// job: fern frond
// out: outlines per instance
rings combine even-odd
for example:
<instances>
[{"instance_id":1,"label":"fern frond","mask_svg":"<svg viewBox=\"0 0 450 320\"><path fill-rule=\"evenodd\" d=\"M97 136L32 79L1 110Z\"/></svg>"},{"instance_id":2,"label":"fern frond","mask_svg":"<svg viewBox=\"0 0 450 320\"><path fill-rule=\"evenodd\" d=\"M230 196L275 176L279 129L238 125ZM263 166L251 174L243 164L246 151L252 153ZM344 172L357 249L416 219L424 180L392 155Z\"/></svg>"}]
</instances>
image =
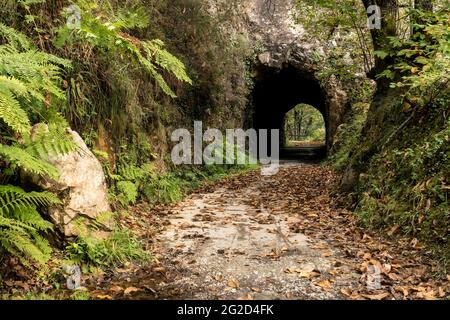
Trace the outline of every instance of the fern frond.
<instances>
[{"instance_id":1,"label":"fern frond","mask_svg":"<svg viewBox=\"0 0 450 320\"><path fill-rule=\"evenodd\" d=\"M22 109L19 103L12 93L4 88L0 87L0 118L10 127L14 130L19 133L24 134L28 133L31 127L28 117L27 113Z\"/></svg>"},{"instance_id":2,"label":"fern frond","mask_svg":"<svg viewBox=\"0 0 450 320\"><path fill-rule=\"evenodd\" d=\"M60 204L61 202L55 195L49 192L26 192L19 187L10 185L0 186L0 214L7 214L11 210L13 211L23 209L23 207L29 207L34 208L38 206L47 206L53 204Z\"/></svg>"},{"instance_id":3,"label":"fern frond","mask_svg":"<svg viewBox=\"0 0 450 320\"><path fill-rule=\"evenodd\" d=\"M40 231L47 231L53 229L53 224L48 221L44 220L37 210L32 207L23 207L19 208L11 213L10 216L16 220L28 226Z\"/></svg>"},{"instance_id":4,"label":"fern frond","mask_svg":"<svg viewBox=\"0 0 450 320\"><path fill-rule=\"evenodd\" d=\"M31 155L37 158L46 159L53 156L64 155L77 150L77 146L73 140L72 136L66 132L67 125L64 120L52 118L52 123L47 126L43 125L33 127L33 137L25 137L25 150ZM61 123L54 123L57 121L61 121Z\"/></svg>"},{"instance_id":5,"label":"fern frond","mask_svg":"<svg viewBox=\"0 0 450 320\"><path fill-rule=\"evenodd\" d=\"M44 260L48 260L49 259L52 252L52 250L48 241L37 232L33 231L31 234L34 244L39 250L43 254Z\"/></svg>"},{"instance_id":6,"label":"fern frond","mask_svg":"<svg viewBox=\"0 0 450 320\"><path fill-rule=\"evenodd\" d=\"M155 64L162 68L166 71L171 72L178 80L183 81L192 85L192 81L186 72L186 68L184 64L177 58L169 52L164 48L164 42L158 39L150 41L146 41L142 43L148 57L153 57Z\"/></svg>"},{"instance_id":7,"label":"fern frond","mask_svg":"<svg viewBox=\"0 0 450 320\"><path fill-rule=\"evenodd\" d=\"M58 176L58 172L56 168L50 164L34 156L25 150L17 146L12 146L0 144L0 157L10 163L28 172L42 176L48 176L53 179L56 179Z\"/></svg>"},{"instance_id":8,"label":"fern frond","mask_svg":"<svg viewBox=\"0 0 450 320\"><path fill-rule=\"evenodd\" d=\"M44 91L60 100L65 100L65 92L60 88L62 67L66 68L70 68L70 62L66 60L35 50L29 50L22 52L10 45L2 45L0 48L0 75L7 75L21 81L26 87L30 98L34 98L42 103L46 102L47 97L43 93ZM29 107L35 107L34 105Z\"/></svg>"},{"instance_id":9,"label":"fern frond","mask_svg":"<svg viewBox=\"0 0 450 320\"><path fill-rule=\"evenodd\" d=\"M119 8L117 14L116 21L112 24L118 29L128 29L128 30L137 28L139 29L146 28L149 24L149 17L146 9L144 6L140 6L134 7L126 6L123 8Z\"/></svg>"},{"instance_id":10,"label":"fern frond","mask_svg":"<svg viewBox=\"0 0 450 320\"><path fill-rule=\"evenodd\" d=\"M47 244L46 248L45 245L45 241L41 236L38 241L39 245L35 242L36 240L31 234L31 236L26 232L20 231L6 227L4 227L5 219L0 218L0 228L2 231L0 234L0 242L3 247L8 251L19 257L22 261L26 263L28 257L42 264L47 262L50 257L51 248ZM41 250L44 246L46 250Z\"/></svg>"},{"instance_id":11,"label":"fern frond","mask_svg":"<svg viewBox=\"0 0 450 320\"><path fill-rule=\"evenodd\" d=\"M21 49L29 49L31 46L31 44L27 37L22 33L19 32L15 29L7 26L1 23L0 24L0 38L3 38L9 43L15 47Z\"/></svg>"},{"instance_id":12,"label":"fern frond","mask_svg":"<svg viewBox=\"0 0 450 320\"><path fill-rule=\"evenodd\" d=\"M37 50L26 36L0 23L0 124L3 130L7 126L21 135L21 144L11 144L18 139L7 135L0 144L0 158L8 170L13 171L18 168L31 173L56 179L58 175L57 169L44 160L49 156L73 151L75 145L71 138L64 131L68 124L56 111L57 103L65 99L65 92L60 88L62 68L70 68L70 62L52 55ZM57 197L49 192L27 192L18 186L0 185L0 246L26 263L30 258L43 264L50 258L51 250L48 241L38 232L45 232L52 229L53 225L41 217L38 208L61 203ZM31 118L33 122L48 121L48 130L35 131L41 127L35 127L31 135ZM44 0L22 0L17 2L26 7L31 4L44 2Z\"/></svg>"},{"instance_id":13,"label":"fern frond","mask_svg":"<svg viewBox=\"0 0 450 320\"><path fill-rule=\"evenodd\" d=\"M26 96L28 93L27 89L25 84L19 80L15 78L0 75L0 87L4 89L8 90L19 96Z\"/></svg>"},{"instance_id":14,"label":"fern frond","mask_svg":"<svg viewBox=\"0 0 450 320\"><path fill-rule=\"evenodd\" d=\"M36 210L36 206L60 202L53 194L44 192L40 193L34 192L28 193L18 187L12 186L0 186L0 245L9 252L18 257L26 264L30 258L40 263L45 263L50 257L52 251L48 241L41 236L37 231L45 231L52 230L53 226L51 223L43 219Z\"/></svg>"},{"instance_id":15,"label":"fern frond","mask_svg":"<svg viewBox=\"0 0 450 320\"><path fill-rule=\"evenodd\" d=\"M111 51L114 50L118 51L122 54L126 54L155 80L157 85L161 88L163 92L171 97L177 97L158 70L161 69L173 75L179 80L191 84L192 81L187 74L185 67L181 61L164 49L164 44L161 40L147 41L142 41L122 32L124 29L141 28L147 25L148 20L145 14L145 10L142 10L138 7L133 13L125 15L119 13L119 16L109 20L104 21L94 14L91 2L80 0L75 1L83 12L83 17L80 30L75 35L81 36L92 45ZM68 39L69 30L62 28L58 31L58 38L55 42L60 46Z\"/></svg>"}]
</instances>

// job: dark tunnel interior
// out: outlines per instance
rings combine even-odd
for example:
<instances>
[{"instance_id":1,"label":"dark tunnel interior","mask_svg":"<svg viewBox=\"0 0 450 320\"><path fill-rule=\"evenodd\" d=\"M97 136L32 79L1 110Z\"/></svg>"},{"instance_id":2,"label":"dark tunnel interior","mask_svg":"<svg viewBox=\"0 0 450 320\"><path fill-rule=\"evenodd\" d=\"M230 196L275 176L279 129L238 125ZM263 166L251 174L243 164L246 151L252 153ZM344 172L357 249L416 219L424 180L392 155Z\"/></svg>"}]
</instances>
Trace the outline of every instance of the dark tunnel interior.
<instances>
[{"instance_id":1,"label":"dark tunnel interior","mask_svg":"<svg viewBox=\"0 0 450 320\"><path fill-rule=\"evenodd\" d=\"M287 151L284 145L284 120L286 113L301 103L308 104L314 107L320 111L324 118L327 131L327 142L328 140L328 111L326 105L325 95L317 79L311 74L303 72L292 66L288 65L282 69L271 68L265 66L261 66L257 74L256 81L253 93L253 128L258 130L261 129L280 129L280 137L281 157L286 156ZM319 156L322 157L326 156L326 146L323 146Z\"/></svg>"}]
</instances>

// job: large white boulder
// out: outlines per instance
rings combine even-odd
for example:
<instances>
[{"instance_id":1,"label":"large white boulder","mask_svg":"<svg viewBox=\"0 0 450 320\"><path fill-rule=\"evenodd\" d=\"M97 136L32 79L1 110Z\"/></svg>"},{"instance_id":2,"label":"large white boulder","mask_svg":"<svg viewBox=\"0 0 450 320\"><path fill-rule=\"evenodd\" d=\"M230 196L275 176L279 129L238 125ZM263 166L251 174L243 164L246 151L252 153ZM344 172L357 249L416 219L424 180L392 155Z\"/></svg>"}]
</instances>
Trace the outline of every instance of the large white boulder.
<instances>
[{"instance_id":1,"label":"large white boulder","mask_svg":"<svg viewBox=\"0 0 450 320\"><path fill-rule=\"evenodd\" d=\"M78 133L70 129L66 129L72 137L77 146L77 150L68 154L49 158L49 162L57 168L60 174L58 180L46 179L40 178L38 183L43 189L53 192L58 195L63 202L62 205L54 206L50 207L48 212L51 219L64 235L68 237L74 236L78 234L77 221L84 221L88 223L99 216L99 214L112 211L108 201L106 179L100 162L88 148Z\"/></svg>"}]
</instances>

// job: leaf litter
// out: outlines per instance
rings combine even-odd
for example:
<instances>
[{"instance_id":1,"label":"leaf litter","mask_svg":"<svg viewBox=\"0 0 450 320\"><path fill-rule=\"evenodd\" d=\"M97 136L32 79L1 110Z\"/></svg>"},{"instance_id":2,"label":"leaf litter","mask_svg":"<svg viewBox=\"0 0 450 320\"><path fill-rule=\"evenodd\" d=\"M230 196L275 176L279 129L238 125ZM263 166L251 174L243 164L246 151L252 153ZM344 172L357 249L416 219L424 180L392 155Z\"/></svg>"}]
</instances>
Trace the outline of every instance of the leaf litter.
<instances>
[{"instance_id":1,"label":"leaf litter","mask_svg":"<svg viewBox=\"0 0 450 320\"><path fill-rule=\"evenodd\" d=\"M343 201L334 192L338 176L328 167L315 165L292 164L281 167L277 175L263 178L258 171L225 179L219 183L198 190L181 203L152 207L144 203L134 207L120 222L141 239L154 258L150 264L126 266L112 273L83 276L83 282L94 299L176 299L187 298L230 299L357 299L377 300L390 299L416 299L431 300L448 298L450 291L450 274L441 278L435 275L438 266L430 257L426 246L417 239L399 236L395 225L382 232L370 232L359 227L357 218L342 205ZM23 276L6 277L3 285L13 291L31 287L49 288L52 284L36 284L25 271Z\"/></svg>"}]
</instances>

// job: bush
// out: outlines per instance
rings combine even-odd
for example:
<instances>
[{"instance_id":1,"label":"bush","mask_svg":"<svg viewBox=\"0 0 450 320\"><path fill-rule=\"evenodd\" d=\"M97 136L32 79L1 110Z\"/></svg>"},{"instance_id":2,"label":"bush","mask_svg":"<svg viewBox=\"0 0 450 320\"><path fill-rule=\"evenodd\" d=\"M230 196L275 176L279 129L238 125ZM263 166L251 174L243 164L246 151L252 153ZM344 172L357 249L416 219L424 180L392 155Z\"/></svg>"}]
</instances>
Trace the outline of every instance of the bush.
<instances>
[{"instance_id":1,"label":"bush","mask_svg":"<svg viewBox=\"0 0 450 320\"><path fill-rule=\"evenodd\" d=\"M129 261L142 262L149 261L150 257L148 253L142 248L142 243L127 230L116 230L107 239L101 239L97 237L86 235L79 236L76 241L69 244L66 248L67 253L70 259L76 263L87 263L93 265L107 268L116 267Z\"/></svg>"}]
</instances>

